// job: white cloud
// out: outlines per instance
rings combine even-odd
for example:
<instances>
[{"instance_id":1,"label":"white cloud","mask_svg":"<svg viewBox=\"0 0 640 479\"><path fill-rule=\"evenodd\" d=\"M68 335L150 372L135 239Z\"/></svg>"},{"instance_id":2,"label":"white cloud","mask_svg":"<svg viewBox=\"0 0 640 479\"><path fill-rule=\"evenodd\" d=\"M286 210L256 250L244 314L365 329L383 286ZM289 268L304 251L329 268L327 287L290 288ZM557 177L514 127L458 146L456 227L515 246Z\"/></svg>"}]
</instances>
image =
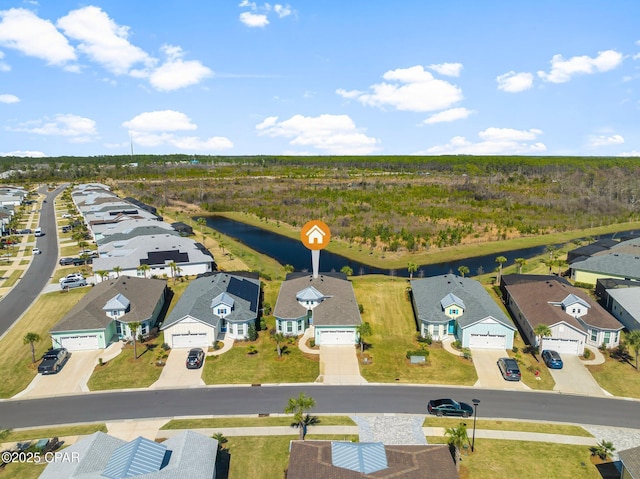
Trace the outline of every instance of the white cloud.
<instances>
[{"instance_id":1,"label":"white cloud","mask_svg":"<svg viewBox=\"0 0 640 479\"><path fill-rule=\"evenodd\" d=\"M524 91L530 89L533 84L533 74L526 72L517 73L513 71L509 71L509 72L499 76L495 79L498 83L498 89L503 91L512 93Z\"/></svg>"},{"instance_id":2,"label":"white cloud","mask_svg":"<svg viewBox=\"0 0 640 479\"><path fill-rule=\"evenodd\" d=\"M133 65L140 63L150 66L154 63L153 59L140 48L131 44L128 39L129 33L129 27L117 25L101 8L93 6L88 6L73 11L58 20L57 24L67 36L79 41L78 50L84 53L92 60L100 64L109 71L116 75L127 74Z\"/></svg>"},{"instance_id":3,"label":"white cloud","mask_svg":"<svg viewBox=\"0 0 640 479\"><path fill-rule=\"evenodd\" d=\"M0 103L4 103L8 104L15 103L19 102L20 100L16 95L10 94L0 94Z\"/></svg>"},{"instance_id":4,"label":"white cloud","mask_svg":"<svg viewBox=\"0 0 640 479\"><path fill-rule=\"evenodd\" d=\"M41 158L47 156L43 152L37 151L25 151L18 150L10 152L0 152L0 156L5 157L24 157Z\"/></svg>"},{"instance_id":5,"label":"white cloud","mask_svg":"<svg viewBox=\"0 0 640 479\"><path fill-rule=\"evenodd\" d=\"M56 28L51 22L40 18L29 10L18 8L13 8L8 10L0 11L0 46L15 49L26 55L42 59L50 65L63 66L76 60L76 54L74 49L67 40Z\"/></svg>"},{"instance_id":6,"label":"white cloud","mask_svg":"<svg viewBox=\"0 0 640 479\"><path fill-rule=\"evenodd\" d=\"M623 60L623 55L615 50L600 51L594 59L588 56L576 56L566 60L559 54L553 56L551 62L551 69L549 73L542 71L538 71L538 76L545 81L555 83L562 83L570 81L572 76L582 74L590 74L612 70L621 64Z\"/></svg>"},{"instance_id":7,"label":"white cloud","mask_svg":"<svg viewBox=\"0 0 640 479\"><path fill-rule=\"evenodd\" d=\"M48 136L58 136L69 137L75 142L81 142L90 141L97 136L96 125L96 121L87 118L72 114L58 114L52 119L48 118L27 122L15 127L8 128L9 131L22 132Z\"/></svg>"},{"instance_id":8,"label":"white cloud","mask_svg":"<svg viewBox=\"0 0 640 479\"><path fill-rule=\"evenodd\" d=\"M475 113L475 111L462 107L460 108L455 108L443 111L435 114L423 121L424 124L433 124L445 122L450 122L468 118L472 113Z\"/></svg>"},{"instance_id":9,"label":"white cloud","mask_svg":"<svg viewBox=\"0 0 640 479\"><path fill-rule=\"evenodd\" d=\"M278 122L278 117L269 117L255 127L259 135L289 139L289 145L315 148L324 154L345 155L364 155L373 153L379 149L380 140L366 135L362 129L358 129L350 117L346 115L339 115L323 114L316 117L307 117L300 115L296 115L286 120Z\"/></svg>"},{"instance_id":10,"label":"white cloud","mask_svg":"<svg viewBox=\"0 0 640 479\"><path fill-rule=\"evenodd\" d=\"M224 137L213 137L206 139L190 136L186 137L176 136L174 132L196 130L198 126L184 113L172 110L164 110L142 113L122 124L125 128L129 129L133 141L139 145L151 147L169 145L182 150L209 151L217 151L232 148L233 144L230 140Z\"/></svg>"},{"instance_id":11,"label":"white cloud","mask_svg":"<svg viewBox=\"0 0 640 479\"><path fill-rule=\"evenodd\" d=\"M589 140L589 147L598 147L611 145L620 144L624 143L624 138L618 134L608 136L604 135L596 136L592 136Z\"/></svg>"},{"instance_id":12,"label":"white cloud","mask_svg":"<svg viewBox=\"0 0 640 479\"><path fill-rule=\"evenodd\" d=\"M459 77L460 73L464 66L460 63L444 63L440 64L432 64L427 67L431 69L442 75L455 77Z\"/></svg>"},{"instance_id":13,"label":"white cloud","mask_svg":"<svg viewBox=\"0 0 640 479\"><path fill-rule=\"evenodd\" d=\"M417 155L456 155L460 154L477 155L529 154L539 154L546 151L546 146L540 142L530 142L536 139L543 132L537 129L523 130L518 130L506 128L489 128L478 133L478 135L482 141L476 142L472 142L461 136L457 136L451 139L447 144L434 146L422 151L416 152Z\"/></svg>"},{"instance_id":14,"label":"white cloud","mask_svg":"<svg viewBox=\"0 0 640 479\"><path fill-rule=\"evenodd\" d=\"M365 105L383 108L387 105L398 110L422 112L446 109L463 99L462 91L456 86L446 81L434 78L430 72L425 71L423 67L418 65L413 67L388 71L383 76L384 82L370 86L372 93L366 93L355 90L349 91L340 88L335 92L345 98L353 98Z\"/></svg>"},{"instance_id":15,"label":"white cloud","mask_svg":"<svg viewBox=\"0 0 640 479\"><path fill-rule=\"evenodd\" d=\"M257 14L250 12L244 12L239 15L240 21L244 24L249 27L264 27L269 24L266 14Z\"/></svg>"},{"instance_id":16,"label":"white cloud","mask_svg":"<svg viewBox=\"0 0 640 479\"><path fill-rule=\"evenodd\" d=\"M152 72L149 79L152 86L158 90L163 91L169 91L200 83L204 79L213 75L213 71L206 67L200 62L196 60L186 61L182 59L183 53L182 49L176 46L166 45L161 48L168 58L162 65Z\"/></svg>"},{"instance_id":17,"label":"white cloud","mask_svg":"<svg viewBox=\"0 0 640 479\"><path fill-rule=\"evenodd\" d=\"M281 18L283 18L293 14L293 11L289 5L284 6L280 4L275 4L273 8L274 12Z\"/></svg>"},{"instance_id":18,"label":"white cloud","mask_svg":"<svg viewBox=\"0 0 640 479\"><path fill-rule=\"evenodd\" d=\"M623 152L618 155L618 156L625 157L640 157L640 151L636 150L631 150L633 151Z\"/></svg>"},{"instance_id":19,"label":"white cloud","mask_svg":"<svg viewBox=\"0 0 640 479\"><path fill-rule=\"evenodd\" d=\"M1 61L0 61L0 71L10 71L11 69L11 67L7 64ZM4 58L5 54L1 51L0 52L0 60L1 60Z\"/></svg>"}]
</instances>

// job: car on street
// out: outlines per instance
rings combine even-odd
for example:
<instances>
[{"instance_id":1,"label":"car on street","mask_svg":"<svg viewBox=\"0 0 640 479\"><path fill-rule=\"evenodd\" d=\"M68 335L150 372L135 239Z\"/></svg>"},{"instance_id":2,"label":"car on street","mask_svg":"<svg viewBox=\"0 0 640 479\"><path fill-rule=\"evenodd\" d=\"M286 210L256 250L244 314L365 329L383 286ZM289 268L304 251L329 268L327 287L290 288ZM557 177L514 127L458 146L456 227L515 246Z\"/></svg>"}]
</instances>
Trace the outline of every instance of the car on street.
<instances>
[{"instance_id":1,"label":"car on street","mask_svg":"<svg viewBox=\"0 0 640 479\"><path fill-rule=\"evenodd\" d=\"M504 379L508 381L521 381L521 372L519 368L516 360L511 358L501 358L496 362Z\"/></svg>"},{"instance_id":2,"label":"car on street","mask_svg":"<svg viewBox=\"0 0 640 479\"><path fill-rule=\"evenodd\" d=\"M76 278L72 278L70 279L64 279L60 282L60 286L63 290L65 289L79 287L87 286L88 282L84 279Z\"/></svg>"},{"instance_id":3,"label":"car on street","mask_svg":"<svg viewBox=\"0 0 640 479\"><path fill-rule=\"evenodd\" d=\"M36 247L37 248L33 248L32 253L33 255L37 255L41 254L41 250L40 249Z\"/></svg>"},{"instance_id":4,"label":"car on street","mask_svg":"<svg viewBox=\"0 0 640 479\"><path fill-rule=\"evenodd\" d=\"M463 402L458 402L452 399L437 399L428 401L427 409L429 413L438 416L460 416L466 418L473 415L473 406Z\"/></svg>"},{"instance_id":5,"label":"car on street","mask_svg":"<svg viewBox=\"0 0 640 479\"><path fill-rule=\"evenodd\" d=\"M68 257L62 257L64 258L60 258L59 263L61 266L72 265L74 264L74 258Z\"/></svg>"},{"instance_id":6,"label":"car on street","mask_svg":"<svg viewBox=\"0 0 640 479\"><path fill-rule=\"evenodd\" d=\"M186 365L187 369L198 369L203 365L205 356L204 351L200 348L194 348L189 351L186 361Z\"/></svg>"},{"instance_id":7,"label":"car on street","mask_svg":"<svg viewBox=\"0 0 640 479\"><path fill-rule=\"evenodd\" d=\"M45 353L38 367L38 372L44 375L49 374L57 374L64 365L70 356L68 350L64 348L58 348L54 349L51 349Z\"/></svg>"},{"instance_id":8,"label":"car on street","mask_svg":"<svg viewBox=\"0 0 640 479\"><path fill-rule=\"evenodd\" d=\"M549 369L563 369L563 362L558 352L551 350L543 350L541 354L543 360Z\"/></svg>"}]
</instances>

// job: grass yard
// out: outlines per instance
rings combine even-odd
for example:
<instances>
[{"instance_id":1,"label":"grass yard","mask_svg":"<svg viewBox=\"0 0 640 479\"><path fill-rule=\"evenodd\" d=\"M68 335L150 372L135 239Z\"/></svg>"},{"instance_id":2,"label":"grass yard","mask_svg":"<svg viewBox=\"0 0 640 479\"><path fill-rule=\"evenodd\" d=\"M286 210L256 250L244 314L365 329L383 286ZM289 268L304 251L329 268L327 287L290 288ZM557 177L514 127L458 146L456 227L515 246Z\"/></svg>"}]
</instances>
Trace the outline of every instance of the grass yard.
<instances>
[{"instance_id":1,"label":"grass yard","mask_svg":"<svg viewBox=\"0 0 640 479\"><path fill-rule=\"evenodd\" d=\"M2 284L1 286L4 287L11 287L15 285L24 271L25 270L19 269L12 271L12 272Z\"/></svg>"},{"instance_id":2,"label":"grass yard","mask_svg":"<svg viewBox=\"0 0 640 479\"><path fill-rule=\"evenodd\" d=\"M263 417L253 416L251 417L226 417L199 419L178 419L172 420L165 424L161 429L188 429L211 428L244 427L290 426L292 419L290 416L275 416ZM317 425L324 426L334 426L338 425L355 426L355 422L349 416L318 416L320 421Z\"/></svg>"},{"instance_id":3,"label":"grass yard","mask_svg":"<svg viewBox=\"0 0 640 479\"><path fill-rule=\"evenodd\" d=\"M43 472L46 467L46 464L21 463L17 462L8 465L0 471L0 477L3 479L37 479Z\"/></svg>"},{"instance_id":4,"label":"grass yard","mask_svg":"<svg viewBox=\"0 0 640 479\"><path fill-rule=\"evenodd\" d=\"M406 350L419 349L416 339L417 329L411 304L406 295L407 281L383 276L374 276L360 277L352 277L356 299L364 308L362 320L371 324L372 335L365 340L372 346L364 352L371 357L372 363L360 367L362 376L370 382L389 382L467 385L472 385L478 380L474 365L469 361L449 353L436 344L428 348L430 354L426 365L411 365L406 357Z\"/></svg>"},{"instance_id":5,"label":"grass yard","mask_svg":"<svg viewBox=\"0 0 640 479\"><path fill-rule=\"evenodd\" d=\"M583 428L575 425L537 422L511 421L477 419L477 429L489 430L508 431L530 432L576 436L587 437L593 437L590 433ZM462 420L459 418L446 417L440 418L432 416L427 416L422 427L456 427Z\"/></svg>"},{"instance_id":6,"label":"grass yard","mask_svg":"<svg viewBox=\"0 0 640 479\"><path fill-rule=\"evenodd\" d=\"M526 346L518 333L514 339L514 346L518 348L518 353L508 352L509 357L516 358L520 368L522 376L521 380L528 386L533 389L542 390L553 390L555 383L547 367L542 359L538 355L539 363L532 354L524 352ZM536 379L535 371L538 370L540 379Z\"/></svg>"},{"instance_id":7,"label":"grass yard","mask_svg":"<svg viewBox=\"0 0 640 479\"><path fill-rule=\"evenodd\" d=\"M30 332L36 333L41 337L41 341L35 344L36 358L41 357L44 352L52 346L49 337L49 330L79 301L86 291L82 287L65 293L55 292L41 295L16 325L8 331L0 343L0 362L3 366L3 379L0 383L0 397L5 398L11 397L25 388L37 374L36 364L31 364L31 353L29 345L23 344L23 337Z\"/></svg>"},{"instance_id":8,"label":"grass yard","mask_svg":"<svg viewBox=\"0 0 640 479\"><path fill-rule=\"evenodd\" d=\"M126 345L120 354L103 365L97 365L88 383L90 391L135 388L144 388L149 386L159 379L163 368L155 364L157 352L164 340L161 333L157 338L149 340L142 344L138 343L137 350L138 358L134 360L133 345Z\"/></svg>"},{"instance_id":9,"label":"grass yard","mask_svg":"<svg viewBox=\"0 0 640 479\"><path fill-rule=\"evenodd\" d=\"M60 248L60 257L77 257L80 249L75 243L74 245L68 246L64 246Z\"/></svg>"},{"instance_id":10,"label":"grass yard","mask_svg":"<svg viewBox=\"0 0 640 479\"><path fill-rule=\"evenodd\" d=\"M4 439L4 442L14 442L32 440L38 440L43 438L60 437L83 435L88 435L98 431L107 432L106 424L102 423L98 423L94 424L86 424L75 426L68 426L52 427L11 431L8 436Z\"/></svg>"},{"instance_id":11,"label":"grass yard","mask_svg":"<svg viewBox=\"0 0 640 479\"><path fill-rule=\"evenodd\" d=\"M611 358L607 353L605 363L598 365L588 365L586 366L600 386L615 396L634 398L640 398L640 372L635 369L635 357L628 362L621 361Z\"/></svg>"},{"instance_id":12,"label":"grass yard","mask_svg":"<svg viewBox=\"0 0 640 479\"><path fill-rule=\"evenodd\" d=\"M548 478L559 479L603 479L598 470L592 463L588 447L562 444L519 441L505 441L485 439L475 439L475 452L467 455L463 452L460 473L460 479L486 479L507 478L530 479ZM446 443L446 437L427 437L429 444Z\"/></svg>"},{"instance_id":13,"label":"grass yard","mask_svg":"<svg viewBox=\"0 0 640 479\"><path fill-rule=\"evenodd\" d=\"M206 384L253 384L278 383L314 382L319 374L319 356L304 355L295 345L287 345L286 352L278 359L275 343L270 339L267 331L263 331L256 342L237 342L231 350L219 356L208 356L205 362L202 378ZM257 354L248 354L246 347L250 345L255 346Z\"/></svg>"}]
</instances>

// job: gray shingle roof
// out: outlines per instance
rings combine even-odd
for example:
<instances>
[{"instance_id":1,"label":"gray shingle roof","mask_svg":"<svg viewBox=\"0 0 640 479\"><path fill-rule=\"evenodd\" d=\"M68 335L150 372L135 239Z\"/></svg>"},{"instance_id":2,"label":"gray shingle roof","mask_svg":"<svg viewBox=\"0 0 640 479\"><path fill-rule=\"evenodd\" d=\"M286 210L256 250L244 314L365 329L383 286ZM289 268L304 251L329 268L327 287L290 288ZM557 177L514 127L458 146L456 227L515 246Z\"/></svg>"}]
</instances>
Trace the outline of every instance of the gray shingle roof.
<instances>
[{"instance_id":1,"label":"gray shingle roof","mask_svg":"<svg viewBox=\"0 0 640 479\"><path fill-rule=\"evenodd\" d=\"M163 330L189 316L215 327L219 327L220 317L214 314L211 308L213 299L225 293L234 300L234 309L224 319L231 322L245 322L256 319L258 315L258 307L260 291L260 281L256 279L221 272L198 278L192 281L182 295L180 299L162 325Z\"/></svg>"},{"instance_id":2,"label":"gray shingle roof","mask_svg":"<svg viewBox=\"0 0 640 479\"><path fill-rule=\"evenodd\" d=\"M147 237L151 235L156 235L167 234L175 236L179 236L179 232L159 225L166 224L158 221L154 221L154 225L124 228L121 232L110 234L101 238L97 242L100 247L104 247L110 243L117 242L125 242L133 238L140 237ZM130 222L123 222L123 226ZM136 221L144 221L142 220L133 220Z\"/></svg>"},{"instance_id":3,"label":"gray shingle roof","mask_svg":"<svg viewBox=\"0 0 640 479\"><path fill-rule=\"evenodd\" d=\"M164 294L166 286L166 280L141 278L122 276L120 278L108 280L97 284L52 328L51 332L73 331L99 329L105 329L113 320L107 316L103 308L114 296L120 293L130 301L131 305L129 312L119 318L119 321L130 322L138 322L150 319L160 299Z\"/></svg>"},{"instance_id":4,"label":"gray shingle roof","mask_svg":"<svg viewBox=\"0 0 640 479\"><path fill-rule=\"evenodd\" d=\"M626 311L640 322L640 283L638 287L632 288L607 289L607 293L625 309Z\"/></svg>"},{"instance_id":5,"label":"gray shingle roof","mask_svg":"<svg viewBox=\"0 0 640 479\"><path fill-rule=\"evenodd\" d=\"M624 466L631 475L632 479L640 479L640 446L632 448L617 452Z\"/></svg>"},{"instance_id":6,"label":"gray shingle roof","mask_svg":"<svg viewBox=\"0 0 640 479\"><path fill-rule=\"evenodd\" d=\"M321 274L316 279L309 275L304 275L285 280L281 286L274 311L274 315L279 319L296 319L306 316L308 310L298 302L296 297L299 292L310 286L316 289L326 298L313 309L313 325L318 326L345 326L358 325L362 322L352 283L345 279Z\"/></svg>"},{"instance_id":7,"label":"gray shingle roof","mask_svg":"<svg viewBox=\"0 0 640 479\"><path fill-rule=\"evenodd\" d=\"M609 251L608 254L593 256L581 261L577 261L571 264L571 268L575 270L597 273L619 277L640 279L640 256L616 253Z\"/></svg>"},{"instance_id":8,"label":"gray shingle roof","mask_svg":"<svg viewBox=\"0 0 640 479\"><path fill-rule=\"evenodd\" d=\"M463 315L457 318L458 325L463 328L489 317L514 330L516 329L512 321L500 308L478 281L448 274L410 281L417 315L420 321L436 323L443 323L451 320L445 313L441 302L450 295L462 300L465 307Z\"/></svg>"}]
</instances>

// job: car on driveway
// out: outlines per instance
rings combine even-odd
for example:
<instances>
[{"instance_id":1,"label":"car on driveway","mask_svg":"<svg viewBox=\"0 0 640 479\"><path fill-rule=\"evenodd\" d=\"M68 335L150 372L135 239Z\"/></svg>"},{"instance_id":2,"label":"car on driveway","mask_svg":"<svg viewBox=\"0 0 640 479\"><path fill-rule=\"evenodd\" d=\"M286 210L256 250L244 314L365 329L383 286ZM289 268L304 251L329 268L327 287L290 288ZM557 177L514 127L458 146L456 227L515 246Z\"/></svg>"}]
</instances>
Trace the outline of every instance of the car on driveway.
<instances>
[{"instance_id":1,"label":"car on driveway","mask_svg":"<svg viewBox=\"0 0 640 479\"><path fill-rule=\"evenodd\" d=\"M60 286L62 290L70 288L80 287L87 286L88 282L84 279L76 278L65 279L60 282Z\"/></svg>"},{"instance_id":2,"label":"car on driveway","mask_svg":"<svg viewBox=\"0 0 640 479\"><path fill-rule=\"evenodd\" d=\"M80 273L72 273L68 274L59 280L59 283L61 283L66 280L83 280L85 279L83 275Z\"/></svg>"},{"instance_id":3,"label":"car on driveway","mask_svg":"<svg viewBox=\"0 0 640 479\"><path fill-rule=\"evenodd\" d=\"M41 250L40 249L36 247L37 248L33 248L32 253L33 255L37 255L41 254Z\"/></svg>"},{"instance_id":4,"label":"car on driveway","mask_svg":"<svg viewBox=\"0 0 640 479\"><path fill-rule=\"evenodd\" d=\"M558 352L551 350L543 350L541 354L543 360L549 369L563 369L563 362Z\"/></svg>"},{"instance_id":5,"label":"car on driveway","mask_svg":"<svg viewBox=\"0 0 640 479\"><path fill-rule=\"evenodd\" d=\"M516 360L511 358L501 358L496 362L504 379L508 381L520 381L521 377L521 372L519 368Z\"/></svg>"},{"instance_id":6,"label":"car on driveway","mask_svg":"<svg viewBox=\"0 0 640 479\"><path fill-rule=\"evenodd\" d=\"M64 258L60 258L59 263L62 266L69 265L73 265L74 263L74 258L68 257L62 257Z\"/></svg>"},{"instance_id":7,"label":"car on driveway","mask_svg":"<svg viewBox=\"0 0 640 479\"><path fill-rule=\"evenodd\" d=\"M66 213L61 216L61 217L65 219L70 218L74 217L73 216L72 214Z\"/></svg>"},{"instance_id":8,"label":"car on driveway","mask_svg":"<svg viewBox=\"0 0 640 479\"><path fill-rule=\"evenodd\" d=\"M49 374L57 374L67 361L70 355L67 349L63 348L57 348L55 349L51 349L45 353L41 362L38 368L38 372L44 375Z\"/></svg>"},{"instance_id":9,"label":"car on driveway","mask_svg":"<svg viewBox=\"0 0 640 479\"><path fill-rule=\"evenodd\" d=\"M458 402L452 399L438 399L429 401L427 407L428 412L437 416L460 416L465 418L473 415L473 409L471 405L463 402Z\"/></svg>"},{"instance_id":10,"label":"car on driveway","mask_svg":"<svg viewBox=\"0 0 640 479\"><path fill-rule=\"evenodd\" d=\"M204 351L200 348L194 348L189 351L186 361L186 365L187 369L198 369L203 365L205 356Z\"/></svg>"}]
</instances>

